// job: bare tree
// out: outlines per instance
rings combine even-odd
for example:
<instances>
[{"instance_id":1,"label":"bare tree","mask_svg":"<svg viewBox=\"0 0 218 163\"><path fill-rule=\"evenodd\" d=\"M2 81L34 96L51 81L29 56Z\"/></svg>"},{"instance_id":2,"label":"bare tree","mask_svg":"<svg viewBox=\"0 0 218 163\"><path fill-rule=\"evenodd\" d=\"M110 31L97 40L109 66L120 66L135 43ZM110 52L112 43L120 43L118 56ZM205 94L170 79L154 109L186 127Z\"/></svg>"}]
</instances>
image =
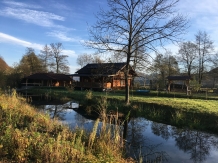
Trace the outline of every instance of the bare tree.
<instances>
[{"instance_id":1,"label":"bare tree","mask_svg":"<svg viewBox=\"0 0 218 163\"><path fill-rule=\"evenodd\" d=\"M134 41L135 43L132 45L135 47L133 47L135 50L133 54L133 56L130 62L130 63L132 66L133 70L142 72L147 66L148 64L148 58L149 54L147 53L146 52L146 48L145 50L144 46L139 46L138 42L141 38L139 34Z\"/></svg>"},{"instance_id":2,"label":"bare tree","mask_svg":"<svg viewBox=\"0 0 218 163\"><path fill-rule=\"evenodd\" d=\"M176 59L172 54L170 51L166 51L165 54L156 54L156 56L152 64L149 69L154 73L156 74L157 85L158 85L157 87L165 88L166 85L165 80L167 76L176 75L179 73L178 63Z\"/></svg>"},{"instance_id":3,"label":"bare tree","mask_svg":"<svg viewBox=\"0 0 218 163\"><path fill-rule=\"evenodd\" d=\"M113 52L109 58L109 61L107 62L115 63L124 62L124 59L126 55L124 54L126 53L118 52L115 51L114 54Z\"/></svg>"},{"instance_id":4,"label":"bare tree","mask_svg":"<svg viewBox=\"0 0 218 163\"><path fill-rule=\"evenodd\" d=\"M88 54L84 53L84 54L79 55L77 59L77 64L81 66L82 67L84 67L86 64L91 63L103 63L104 62L101 58L101 57L95 54Z\"/></svg>"},{"instance_id":5,"label":"bare tree","mask_svg":"<svg viewBox=\"0 0 218 163\"><path fill-rule=\"evenodd\" d=\"M97 49L100 52L112 51L113 52L121 52L125 53L126 64L125 75L125 91L126 89L125 97L125 101L128 105L129 101L129 91L128 78L130 67L130 63L136 56L134 55L138 48L144 47L148 53L152 51L156 51L156 47L161 46L168 41L176 41L179 35L183 33L186 28L187 22L186 18L180 14L176 14L176 10L174 8L179 1L180 0L108 0L109 11L101 10L97 15L97 21L95 25L91 28L90 33L91 39L87 42L87 46Z\"/></svg>"},{"instance_id":6,"label":"bare tree","mask_svg":"<svg viewBox=\"0 0 218 163\"><path fill-rule=\"evenodd\" d=\"M184 66L186 70L188 76L190 76L192 71L195 70L196 67L196 63L195 63L198 56L197 53L197 45L189 41L190 42L185 42L179 45L180 48L178 52L180 55L179 59L180 61Z\"/></svg>"},{"instance_id":7,"label":"bare tree","mask_svg":"<svg viewBox=\"0 0 218 163\"><path fill-rule=\"evenodd\" d=\"M177 59L173 56L171 51L166 51L165 55L165 59L164 57L166 64L167 62L168 76L174 75L178 75L179 74L179 70L178 63Z\"/></svg>"},{"instance_id":8,"label":"bare tree","mask_svg":"<svg viewBox=\"0 0 218 163\"><path fill-rule=\"evenodd\" d=\"M51 48L46 44L40 52L40 54L38 56L41 61L42 61L44 68L48 71L50 69L52 56L51 52Z\"/></svg>"},{"instance_id":9,"label":"bare tree","mask_svg":"<svg viewBox=\"0 0 218 163\"><path fill-rule=\"evenodd\" d=\"M66 58L68 57L67 55L63 55L62 53L63 51L63 47L62 43L52 43L50 44L51 48L51 53L54 61L53 62L52 66L54 69L56 73L68 73L69 71L69 67L68 64L67 66L68 62Z\"/></svg>"},{"instance_id":10,"label":"bare tree","mask_svg":"<svg viewBox=\"0 0 218 163\"><path fill-rule=\"evenodd\" d=\"M104 61L99 55L95 54L94 53L92 62L95 63L104 63Z\"/></svg>"},{"instance_id":11,"label":"bare tree","mask_svg":"<svg viewBox=\"0 0 218 163\"><path fill-rule=\"evenodd\" d=\"M84 53L84 54L79 55L77 59L77 64L81 66L82 67L84 67L86 64L91 63L92 63L92 55Z\"/></svg>"},{"instance_id":12,"label":"bare tree","mask_svg":"<svg viewBox=\"0 0 218 163\"><path fill-rule=\"evenodd\" d=\"M203 77L203 73L204 73L206 68L206 64L210 61L211 61L211 56L213 52L214 49L213 45L213 41L211 41L209 35L205 32L200 31L195 35L196 39L196 42L198 54L198 80L199 84L201 84Z\"/></svg>"}]
</instances>

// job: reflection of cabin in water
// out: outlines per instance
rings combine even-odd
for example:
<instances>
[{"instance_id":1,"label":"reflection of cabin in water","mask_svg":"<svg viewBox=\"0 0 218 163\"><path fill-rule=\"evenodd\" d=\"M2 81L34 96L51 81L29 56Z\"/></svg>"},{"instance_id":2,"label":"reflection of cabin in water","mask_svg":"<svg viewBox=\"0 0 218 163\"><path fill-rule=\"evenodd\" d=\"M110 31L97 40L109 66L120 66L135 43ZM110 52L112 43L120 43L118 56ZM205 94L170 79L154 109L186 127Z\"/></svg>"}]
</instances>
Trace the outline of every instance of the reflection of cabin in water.
<instances>
[{"instance_id":1,"label":"reflection of cabin in water","mask_svg":"<svg viewBox=\"0 0 218 163\"><path fill-rule=\"evenodd\" d=\"M125 63L95 63L91 64L88 64L79 70L74 74L71 76L75 77L79 77L80 81L74 83L74 87L78 89L89 89L98 90L115 89L119 89L125 87L125 77L124 73L126 65ZM135 70L134 72L130 66L130 69L128 79L128 83L130 86L132 78L132 77L136 75Z\"/></svg>"},{"instance_id":2,"label":"reflection of cabin in water","mask_svg":"<svg viewBox=\"0 0 218 163\"><path fill-rule=\"evenodd\" d=\"M42 86L53 86L57 87L59 86L63 86L63 87L71 85L72 81L72 78L68 75L63 74L49 73L36 73L29 76L23 78L21 82L23 88L24 87Z\"/></svg>"},{"instance_id":3,"label":"reflection of cabin in water","mask_svg":"<svg viewBox=\"0 0 218 163\"><path fill-rule=\"evenodd\" d=\"M190 86L190 82L191 78L190 76L168 76L167 79L168 80L167 89L168 92L175 91L184 91L188 94L186 95L191 94Z\"/></svg>"}]
</instances>

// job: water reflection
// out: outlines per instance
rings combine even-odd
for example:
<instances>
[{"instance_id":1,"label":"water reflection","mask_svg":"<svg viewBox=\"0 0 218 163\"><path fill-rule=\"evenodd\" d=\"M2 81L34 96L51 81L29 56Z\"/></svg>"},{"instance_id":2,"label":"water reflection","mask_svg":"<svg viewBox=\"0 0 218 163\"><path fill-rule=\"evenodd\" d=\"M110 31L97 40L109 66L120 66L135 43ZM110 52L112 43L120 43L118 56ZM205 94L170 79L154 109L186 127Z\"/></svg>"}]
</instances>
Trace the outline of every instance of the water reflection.
<instances>
[{"instance_id":1,"label":"water reflection","mask_svg":"<svg viewBox=\"0 0 218 163\"><path fill-rule=\"evenodd\" d=\"M158 136L161 136L163 139L168 140L171 135L170 129L168 128L171 128L167 125L159 123L154 122L152 123L151 124L151 128L153 133Z\"/></svg>"},{"instance_id":2,"label":"water reflection","mask_svg":"<svg viewBox=\"0 0 218 163\"><path fill-rule=\"evenodd\" d=\"M175 146L179 148L178 149L182 151L187 155L189 155L189 161L187 160L189 162L197 163L210 162L217 162L217 155L213 157L209 157L211 151L217 151L218 147L218 137L214 135L208 133L197 131L186 129L181 129L167 125L154 122L152 122L151 128L154 135L160 136L164 139L167 140L171 137L175 142ZM208 160L210 159L211 161Z\"/></svg>"},{"instance_id":3,"label":"water reflection","mask_svg":"<svg viewBox=\"0 0 218 163\"><path fill-rule=\"evenodd\" d=\"M214 163L218 162L218 156L217 152L218 148L218 137L214 135L207 133L191 130L185 129L181 129L167 125L150 121L143 118L131 118L127 125L128 129L126 145L126 153L130 156L138 160L142 159L145 162L158 162L197 163ZM63 105L47 105L39 106L42 110L49 113L51 118L55 117L59 119L63 122L67 124L72 128L78 126L86 129L91 130L94 122L86 117L76 112L71 108L77 108L80 106L75 102L70 102Z\"/></svg>"},{"instance_id":4,"label":"water reflection","mask_svg":"<svg viewBox=\"0 0 218 163\"><path fill-rule=\"evenodd\" d=\"M63 104L57 104L57 103L52 105L51 103L48 105L39 105L35 104L38 109L44 112L50 116L52 118L56 118L60 120L63 124L67 124L71 129L73 129L78 126L80 127L88 130L92 128L93 122L92 120L85 118L85 117L74 110L75 108L76 110L79 108L79 104L78 103L74 101L70 101L70 102Z\"/></svg>"},{"instance_id":5,"label":"water reflection","mask_svg":"<svg viewBox=\"0 0 218 163\"><path fill-rule=\"evenodd\" d=\"M68 112L74 111L69 109L72 109L79 108L79 104L76 102L70 101L72 102L70 102L63 104L47 105L40 105L36 107L38 108L46 113L48 113L52 119L56 118L62 121L66 121L67 116Z\"/></svg>"},{"instance_id":6,"label":"water reflection","mask_svg":"<svg viewBox=\"0 0 218 163\"><path fill-rule=\"evenodd\" d=\"M134 158L134 159L143 161L144 162L162 162L167 161L167 153L164 152L159 150L158 147L161 146L161 143L152 142L152 140L150 140L144 132L145 131L150 127L149 121L145 121L145 119L143 118L132 118L129 123L128 126L128 132L127 145L127 149L128 153L127 154Z\"/></svg>"},{"instance_id":7,"label":"water reflection","mask_svg":"<svg viewBox=\"0 0 218 163\"><path fill-rule=\"evenodd\" d=\"M176 128L174 128L172 134L173 137L175 138L176 144L179 148L180 149L187 153L190 153L190 159L197 163L198 162L204 162L210 154L210 152L213 148L217 149L218 145L218 139L213 136L211 136L211 134L199 132L199 131L182 130L182 131Z\"/></svg>"},{"instance_id":8,"label":"water reflection","mask_svg":"<svg viewBox=\"0 0 218 163\"><path fill-rule=\"evenodd\" d=\"M172 162L183 163L183 162L190 163L206 163L208 162L213 163L217 163L218 156L216 152L217 152L218 148L218 137L215 135L203 132L186 129L181 129L167 125L150 121L143 118L135 118L130 121L128 125L128 138L129 150L129 154L133 157L138 160L142 157L144 161L161 162Z\"/></svg>"}]
</instances>

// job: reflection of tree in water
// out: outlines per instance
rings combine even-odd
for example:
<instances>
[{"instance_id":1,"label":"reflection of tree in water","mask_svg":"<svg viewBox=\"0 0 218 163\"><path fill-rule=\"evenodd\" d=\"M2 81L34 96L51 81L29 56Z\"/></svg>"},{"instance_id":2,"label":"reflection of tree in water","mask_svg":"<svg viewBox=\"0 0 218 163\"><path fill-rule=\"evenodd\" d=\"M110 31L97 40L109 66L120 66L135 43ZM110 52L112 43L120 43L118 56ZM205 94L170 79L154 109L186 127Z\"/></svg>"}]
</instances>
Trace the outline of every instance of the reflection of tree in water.
<instances>
[{"instance_id":1,"label":"reflection of tree in water","mask_svg":"<svg viewBox=\"0 0 218 163\"><path fill-rule=\"evenodd\" d=\"M154 122L151 123L151 127L153 134L154 134L158 136L161 136L163 139L168 140L171 135L170 128L168 125L158 123Z\"/></svg>"},{"instance_id":2,"label":"reflection of tree in water","mask_svg":"<svg viewBox=\"0 0 218 163\"><path fill-rule=\"evenodd\" d=\"M197 163L198 162L202 162L206 160L207 156L209 156L212 147L218 148L218 140L214 138L211 134L202 132L185 129L179 129L175 127L171 127L167 125L153 122L151 126L152 131L155 135L160 136L164 139L166 140L172 137L174 138L176 142L176 146L178 146L180 150L182 150L186 153L190 153L190 159L194 161L193 162Z\"/></svg>"},{"instance_id":3,"label":"reflection of tree in water","mask_svg":"<svg viewBox=\"0 0 218 163\"><path fill-rule=\"evenodd\" d=\"M203 162L209 155L212 148L213 147L218 147L218 140L215 140L213 136L211 136L211 134L199 132L200 131L191 131L187 129L185 130L174 128L173 130L174 132L172 133L174 138L175 138L176 144L179 148L185 152L189 152L191 154L191 158L189 158L195 162L195 163L199 162Z\"/></svg>"},{"instance_id":4,"label":"reflection of tree in water","mask_svg":"<svg viewBox=\"0 0 218 163\"><path fill-rule=\"evenodd\" d=\"M49 105L41 105L37 106L38 109L48 114L52 118L56 118L62 121L66 121L66 116L69 112L67 111L74 111L70 109L77 108L79 107L78 103L71 101L70 102L60 105L53 105L55 104ZM72 122L76 122L77 123L69 124L67 125L71 125L72 129L79 126L85 126L83 125L88 121L90 121L84 117L76 112L74 110L75 114L75 116L71 118L75 120Z\"/></svg>"},{"instance_id":5,"label":"reflection of tree in water","mask_svg":"<svg viewBox=\"0 0 218 163\"><path fill-rule=\"evenodd\" d=\"M76 121L76 125L82 127L80 126L84 126L86 122L87 123L89 120L85 118L85 117L80 114L76 112L75 117L74 117Z\"/></svg>"},{"instance_id":6,"label":"reflection of tree in water","mask_svg":"<svg viewBox=\"0 0 218 163\"><path fill-rule=\"evenodd\" d=\"M148 124L144 125L140 124L140 119L138 118L136 119L131 119L131 120L128 125L128 134L127 138L128 144L130 147L130 152L133 153L138 153L139 148L142 148L142 144L145 144L141 142L146 141L146 140L143 135L142 132L146 127L147 125Z\"/></svg>"},{"instance_id":7,"label":"reflection of tree in water","mask_svg":"<svg viewBox=\"0 0 218 163\"><path fill-rule=\"evenodd\" d=\"M132 157L137 160L143 159L143 162L162 162L165 160L166 162L166 156L164 152L159 152L157 149L160 144L152 145L151 145L149 140L145 137L144 133L143 133L147 126L149 125L147 121L144 120L146 119L141 118L137 118L135 119L131 119L131 120L128 125L127 147L127 155Z\"/></svg>"},{"instance_id":8,"label":"reflection of tree in water","mask_svg":"<svg viewBox=\"0 0 218 163\"><path fill-rule=\"evenodd\" d=\"M44 105L43 110L46 112L48 112L51 118L58 118L60 120L64 121L65 119L66 112L69 106L67 105L69 104L66 104L62 105Z\"/></svg>"}]
</instances>

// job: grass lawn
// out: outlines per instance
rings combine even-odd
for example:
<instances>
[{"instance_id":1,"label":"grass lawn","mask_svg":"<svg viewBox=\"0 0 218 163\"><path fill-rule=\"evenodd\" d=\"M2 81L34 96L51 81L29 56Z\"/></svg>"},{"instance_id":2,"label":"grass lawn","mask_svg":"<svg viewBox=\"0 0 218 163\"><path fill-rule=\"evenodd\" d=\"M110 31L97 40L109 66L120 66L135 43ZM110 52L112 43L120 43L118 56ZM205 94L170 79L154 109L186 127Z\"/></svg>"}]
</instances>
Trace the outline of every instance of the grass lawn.
<instances>
[{"instance_id":1,"label":"grass lawn","mask_svg":"<svg viewBox=\"0 0 218 163\"><path fill-rule=\"evenodd\" d=\"M207 97L205 93L193 94L190 96L188 96L184 93L173 92L169 94L162 92L157 93L156 91L151 91L150 93L144 94L139 93L135 91L130 91L130 103L136 102L161 105L162 106L168 106L176 109L185 111L190 112L218 114L218 94L214 93L209 93L208 92ZM50 95L59 99L65 99L67 100L68 98L80 101L84 100L87 93L87 91L71 91L73 90L68 91L65 89L55 89L51 91L52 90L46 89L48 90L44 89L43 90L39 90L39 93L43 92L43 94L52 92L54 92ZM109 99L114 99L122 101L124 101L125 97L125 92L122 90L118 91L102 92L92 91L93 98L94 97L106 96ZM33 92L38 92L38 90L33 90Z\"/></svg>"},{"instance_id":2,"label":"grass lawn","mask_svg":"<svg viewBox=\"0 0 218 163\"><path fill-rule=\"evenodd\" d=\"M204 99L201 99L202 95L199 95L200 100L197 97L193 99L194 98L191 99L185 95L178 94L176 95L180 97L163 97L163 95L160 96L162 97L157 97L157 95L154 91L150 94L143 95L137 94L134 92L130 92L130 103L135 102L142 102L144 103L155 104L163 106L168 106L177 109L189 112L205 113L214 114L218 115L218 100L211 100L210 101L211 97L214 99L218 97L216 94L212 96L209 96L208 95L208 100ZM125 95L123 91L118 91L116 92L107 92L109 93L101 92L92 92L94 97L95 96L107 96L107 98L111 99L115 99L119 100L124 101L125 97ZM73 91L67 95L74 99L82 100L87 92L88 91ZM170 95L165 95L168 96Z\"/></svg>"},{"instance_id":3,"label":"grass lawn","mask_svg":"<svg viewBox=\"0 0 218 163\"><path fill-rule=\"evenodd\" d=\"M190 112L213 113L218 115L218 100L211 100L193 99L181 98L163 97L155 97L148 96L144 97L131 97L130 100L136 102L142 102L156 104L165 106L169 106L173 108Z\"/></svg>"}]
</instances>

